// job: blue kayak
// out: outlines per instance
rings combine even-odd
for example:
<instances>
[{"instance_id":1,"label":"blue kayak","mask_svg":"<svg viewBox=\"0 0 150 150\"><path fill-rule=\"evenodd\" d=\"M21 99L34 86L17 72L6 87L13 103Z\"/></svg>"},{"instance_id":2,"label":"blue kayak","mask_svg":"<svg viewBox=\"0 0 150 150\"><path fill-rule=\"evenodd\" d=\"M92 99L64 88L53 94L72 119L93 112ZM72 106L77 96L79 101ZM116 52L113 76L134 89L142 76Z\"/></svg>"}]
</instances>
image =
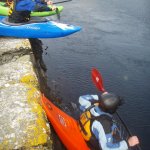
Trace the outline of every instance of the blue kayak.
<instances>
[{"instance_id":1,"label":"blue kayak","mask_svg":"<svg viewBox=\"0 0 150 150\"><path fill-rule=\"evenodd\" d=\"M44 21L36 18L32 19L30 20L32 21L22 24L9 23L7 18L3 16L0 16L0 36L8 36L22 38L55 38L67 36L76 32L80 31L81 29L80 27L66 24L60 23L54 21L50 21L46 19Z\"/></svg>"}]
</instances>

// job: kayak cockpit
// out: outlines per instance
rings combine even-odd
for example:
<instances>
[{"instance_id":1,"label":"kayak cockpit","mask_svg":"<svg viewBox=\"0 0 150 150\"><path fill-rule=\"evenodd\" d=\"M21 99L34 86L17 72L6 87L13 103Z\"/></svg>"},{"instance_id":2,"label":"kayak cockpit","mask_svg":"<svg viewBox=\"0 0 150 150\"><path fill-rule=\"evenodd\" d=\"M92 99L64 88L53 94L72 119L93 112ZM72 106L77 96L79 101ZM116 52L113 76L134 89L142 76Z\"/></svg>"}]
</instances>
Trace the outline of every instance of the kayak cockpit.
<instances>
[{"instance_id":1,"label":"kayak cockpit","mask_svg":"<svg viewBox=\"0 0 150 150\"><path fill-rule=\"evenodd\" d=\"M6 18L3 18L1 22L4 24L13 26L17 26L29 24L34 23L39 23L48 22L49 20L45 18L41 17L31 17L29 21L28 22L18 23L13 23L8 21L8 17L4 17Z\"/></svg>"}]
</instances>

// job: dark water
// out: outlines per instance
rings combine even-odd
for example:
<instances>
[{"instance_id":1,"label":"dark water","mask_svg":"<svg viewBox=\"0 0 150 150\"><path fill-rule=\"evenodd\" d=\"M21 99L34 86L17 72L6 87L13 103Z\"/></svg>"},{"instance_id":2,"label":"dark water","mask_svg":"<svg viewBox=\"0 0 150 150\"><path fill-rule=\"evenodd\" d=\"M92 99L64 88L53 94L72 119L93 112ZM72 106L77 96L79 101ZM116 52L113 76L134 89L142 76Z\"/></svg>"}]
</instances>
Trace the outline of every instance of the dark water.
<instances>
[{"instance_id":1,"label":"dark water","mask_svg":"<svg viewBox=\"0 0 150 150\"><path fill-rule=\"evenodd\" d=\"M150 134L150 0L124 0L126 1L118 0L74 0L70 2L63 4L65 8L61 16L61 21L63 22L82 26L82 31L68 37L57 39L43 39L44 48L48 45L48 49L44 51L44 59L47 66L48 83L55 93L57 95L62 98L62 103L71 108L71 102L78 104L78 96L86 94L100 94L96 89L92 83L90 73L92 67L98 68L101 72L104 79L105 88L109 91L123 96L126 102L119 111L120 114L125 121L132 132L134 134L139 136L143 150L149 150L150 148L149 138Z\"/></svg>"}]
</instances>

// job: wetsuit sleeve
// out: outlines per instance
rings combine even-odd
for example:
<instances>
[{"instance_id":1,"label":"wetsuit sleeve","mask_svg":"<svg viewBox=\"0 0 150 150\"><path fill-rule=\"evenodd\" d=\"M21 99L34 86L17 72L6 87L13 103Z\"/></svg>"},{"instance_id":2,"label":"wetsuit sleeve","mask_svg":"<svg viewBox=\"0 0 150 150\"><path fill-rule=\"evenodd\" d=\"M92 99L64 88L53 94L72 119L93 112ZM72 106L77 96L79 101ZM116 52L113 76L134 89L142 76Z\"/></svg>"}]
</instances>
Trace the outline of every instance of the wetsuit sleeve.
<instances>
[{"instance_id":1,"label":"wetsuit sleeve","mask_svg":"<svg viewBox=\"0 0 150 150\"><path fill-rule=\"evenodd\" d=\"M99 121L95 120L92 125L92 131L94 135L95 135L99 142L99 144L102 149L103 150L128 150L128 146L126 142L126 141L123 140L123 141L116 143L111 142L113 141L111 136L108 136L108 138L104 131L103 127Z\"/></svg>"},{"instance_id":2,"label":"wetsuit sleeve","mask_svg":"<svg viewBox=\"0 0 150 150\"><path fill-rule=\"evenodd\" d=\"M83 95L85 96L80 96L79 99L80 109L83 111L89 107L90 107L92 102L94 101L98 101L98 95Z\"/></svg>"}]
</instances>

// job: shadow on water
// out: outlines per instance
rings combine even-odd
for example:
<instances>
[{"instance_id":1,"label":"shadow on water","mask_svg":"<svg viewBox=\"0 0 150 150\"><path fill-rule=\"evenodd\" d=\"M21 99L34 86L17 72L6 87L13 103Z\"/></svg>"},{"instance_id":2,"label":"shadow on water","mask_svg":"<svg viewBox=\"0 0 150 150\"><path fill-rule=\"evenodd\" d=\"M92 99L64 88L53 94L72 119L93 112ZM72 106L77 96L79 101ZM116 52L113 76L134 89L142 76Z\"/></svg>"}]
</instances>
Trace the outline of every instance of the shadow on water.
<instances>
[{"instance_id":1,"label":"shadow on water","mask_svg":"<svg viewBox=\"0 0 150 150\"><path fill-rule=\"evenodd\" d=\"M52 90L51 90L47 84L47 78L46 73L45 75L47 69L45 63L43 62L42 53L43 55L42 41L37 39L29 39L29 40L31 44L32 50L34 54L36 62L36 67L38 70L37 76L38 76L39 81L40 85L40 89L41 93L45 93L44 94L47 98L52 99L54 103L58 105L59 104L58 97L55 97L55 95ZM62 143L59 139L59 138L54 130L54 129L50 123L51 130L51 134L50 136L53 140L53 148L54 150L58 150L63 149L61 150L66 150L66 149Z\"/></svg>"}]
</instances>

